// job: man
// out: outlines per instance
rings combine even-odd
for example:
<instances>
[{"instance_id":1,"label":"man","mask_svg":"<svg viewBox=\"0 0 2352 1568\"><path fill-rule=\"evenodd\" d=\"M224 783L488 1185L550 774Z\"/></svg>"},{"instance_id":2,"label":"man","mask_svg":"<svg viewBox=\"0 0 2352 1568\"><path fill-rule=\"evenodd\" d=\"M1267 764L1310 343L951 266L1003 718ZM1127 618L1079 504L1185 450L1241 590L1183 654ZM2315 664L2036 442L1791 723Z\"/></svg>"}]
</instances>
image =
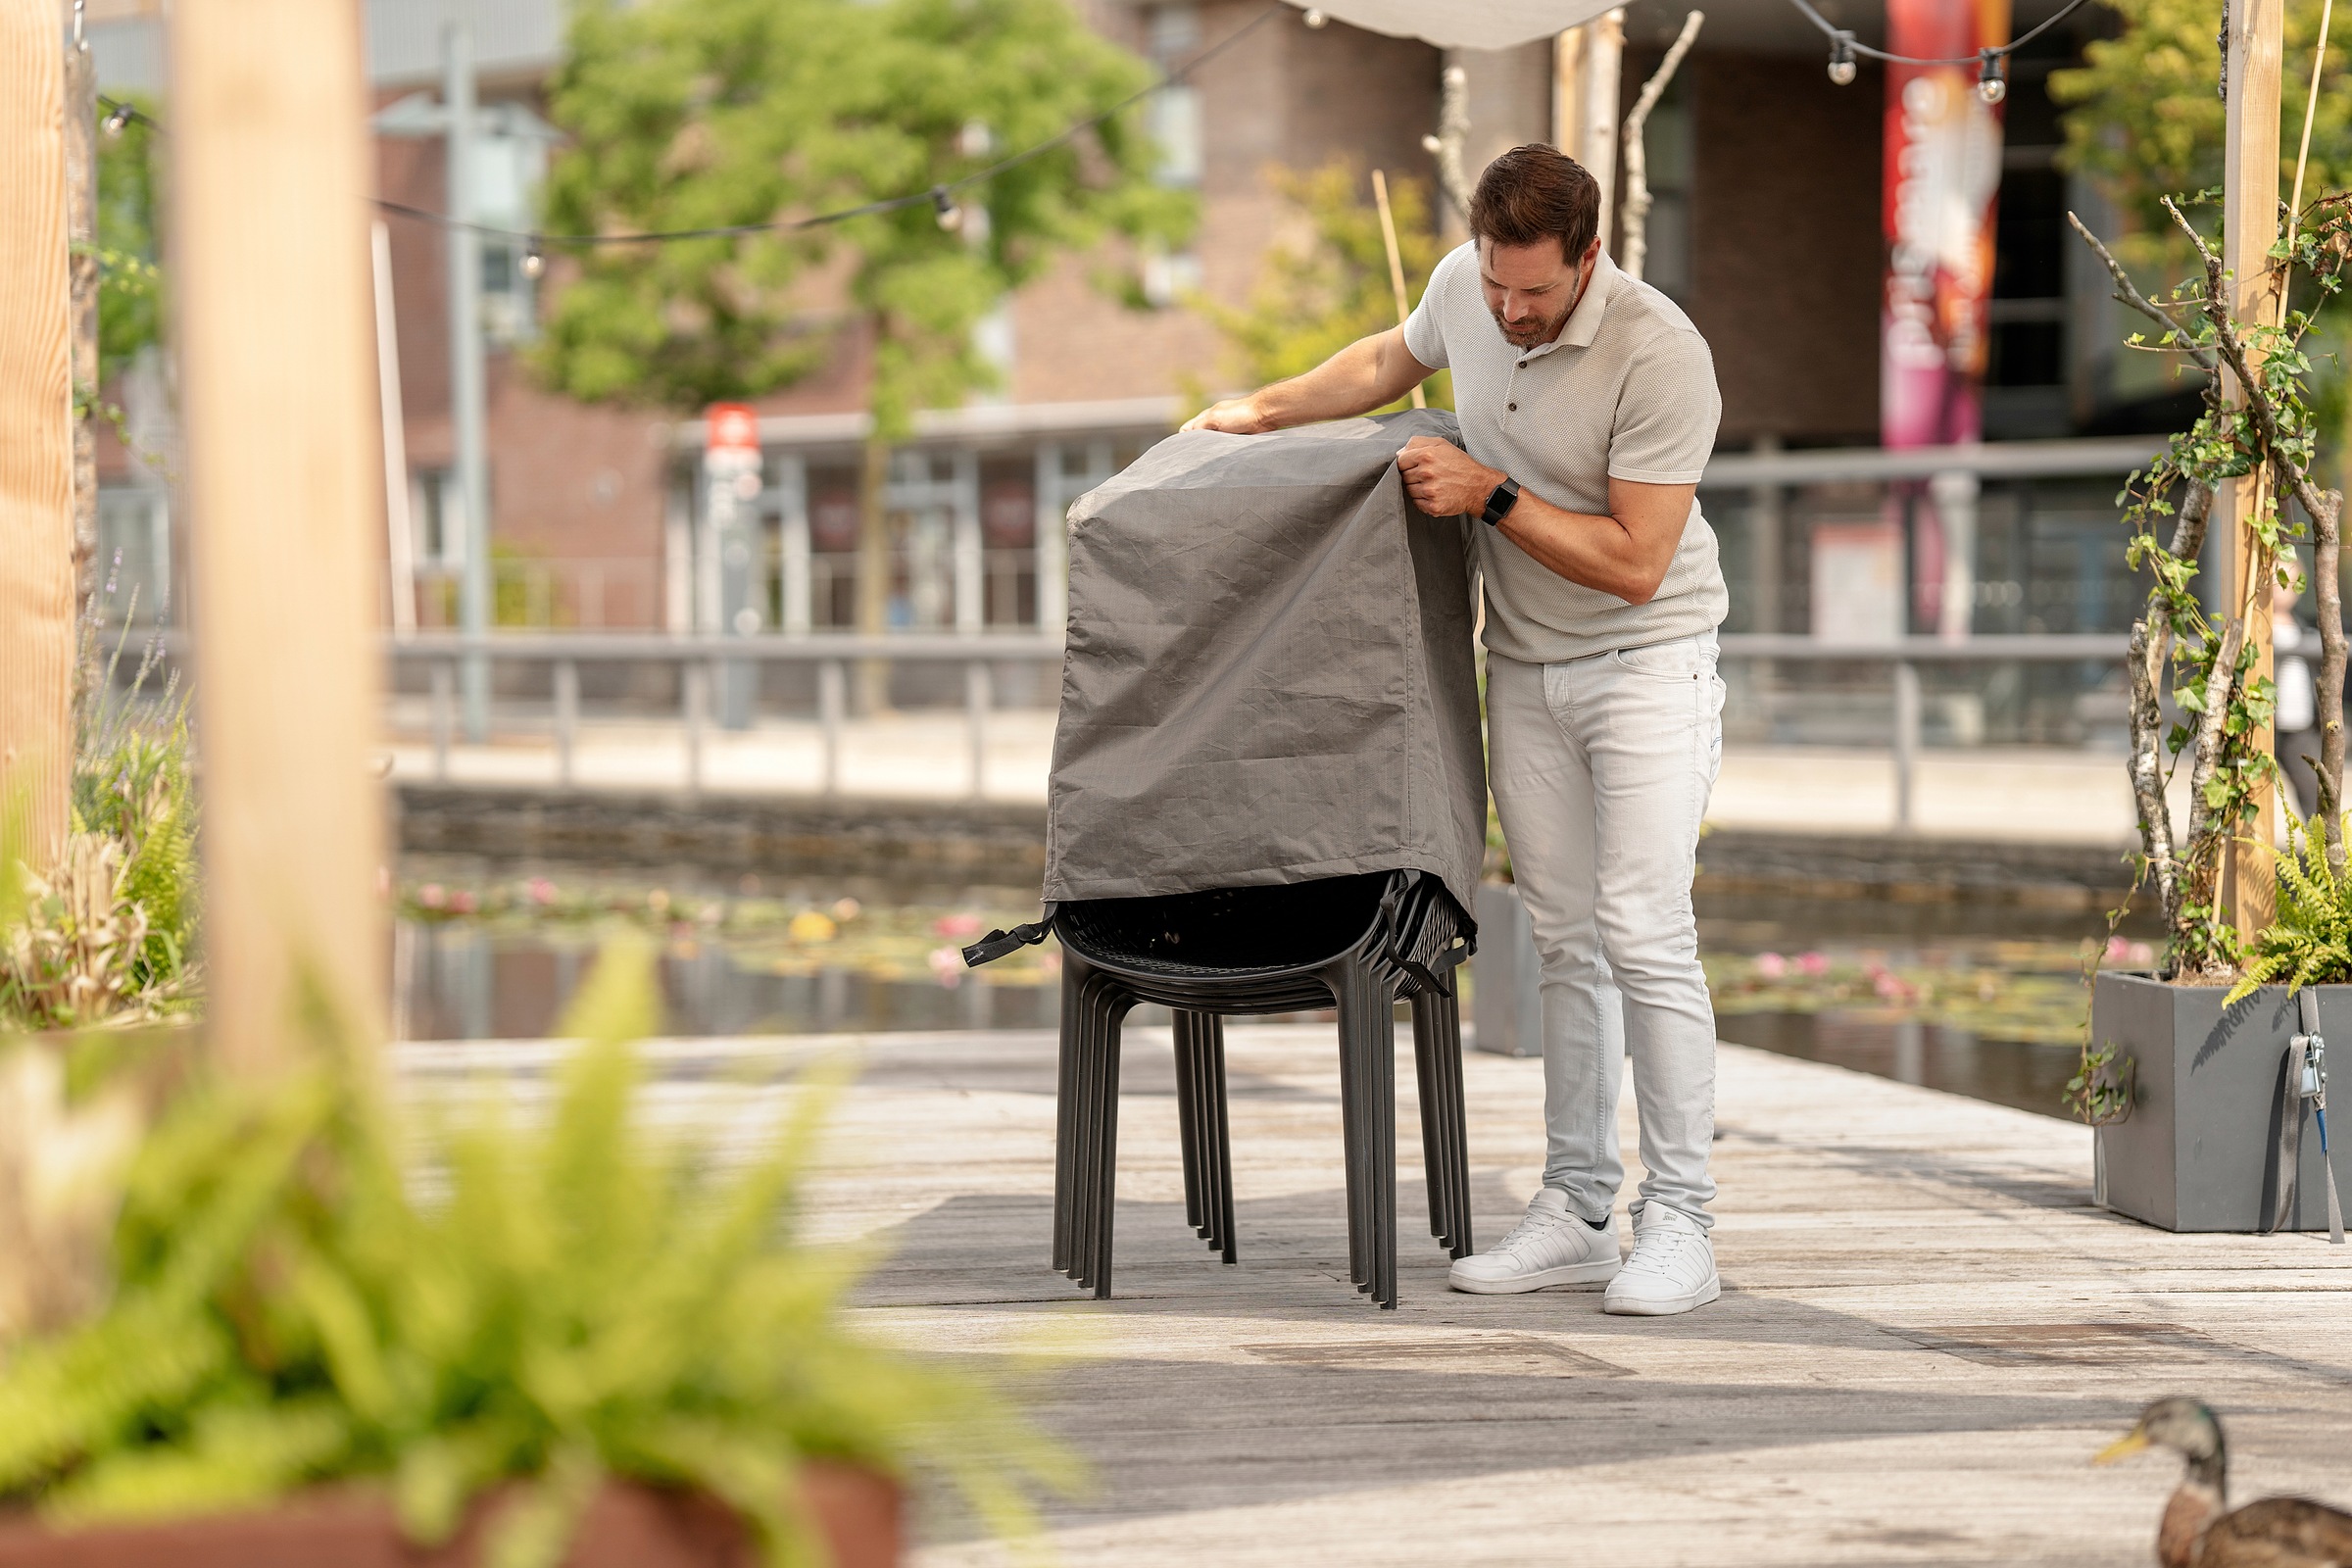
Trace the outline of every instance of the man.
<instances>
[{"instance_id":1,"label":"man","mask_svg":"<svg viewBox=\"0 0 2352 1568\"><path fill-rule=\"evenodd\" d=\"M1450 367L1466 453L1444 441L1417 437L1396 460L1410 495L1425 514L1480 517L1492 787L1542 959L1547 1154L1542 1191L1500 1245L1453 1264L1452 1286L1477 1294L1605 1286L1604 1310L1648 1316L1685 1312L1719 1296L1708 1219L1714 1067L1714 1015L1697 956L1690 891L1701 820L1719 763L1721 699L1715 632L1729 607L1714 537L1693 499L1721 412L1709 351L1685 315L1661 293L1619 272L1598 243L1598 186L1581 166L1548 146L1525 145L1502 155L1482 174L1470 210L1471 242L1443 259L1406 325L1358 341L1306 374L1208 408L1186 427L1249 434L1363 414L1396 401L1439 368ZM1631 1052L1644 1163L1631 1258L1621 1262L1612 1214L1622 1174L1614 1113L1624 1057Z\"/></svg>"}]
</instances>

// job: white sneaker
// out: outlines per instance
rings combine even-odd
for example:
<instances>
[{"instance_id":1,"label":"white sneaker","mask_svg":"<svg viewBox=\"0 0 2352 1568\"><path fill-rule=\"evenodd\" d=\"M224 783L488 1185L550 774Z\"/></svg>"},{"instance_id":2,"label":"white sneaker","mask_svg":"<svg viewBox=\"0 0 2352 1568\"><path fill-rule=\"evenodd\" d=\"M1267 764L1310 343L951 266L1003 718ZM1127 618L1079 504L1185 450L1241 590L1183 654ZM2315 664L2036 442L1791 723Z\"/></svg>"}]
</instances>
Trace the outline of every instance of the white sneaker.
<instances>
[{"instance_id":1,"label":"white sneaker","mask_svg":"<svg viewBox=\"0 0 2352 1568\"><path fill-rule=\"evenodd\" d=\"M1643 1201L1637 1219L1634 1252L1608 1286L1603 1303L1604 1312L1628 1315L1674 1315L1718 1299L1721 1288L1707 1232L1690 1216L1657 1202Z\"/></svg>"},{"instance_id":2,"label":"white sneaker","mask_svg":"<svg viewBox=\"0 0 2352 1568\"><path fill-rule=\"evenodd\" d=\"M1613 1227L1596 1229L1569 1210L1565 1192L1545 1186L1534 1197L1522 1221L1494 1248L1454 1261L1448 1283L1457 1291L1479 1294L1512 1294L1565 1286L1591 1289L1604 1284L1617 1274L1622 1262Z\"/></svg>"}]
</instances>

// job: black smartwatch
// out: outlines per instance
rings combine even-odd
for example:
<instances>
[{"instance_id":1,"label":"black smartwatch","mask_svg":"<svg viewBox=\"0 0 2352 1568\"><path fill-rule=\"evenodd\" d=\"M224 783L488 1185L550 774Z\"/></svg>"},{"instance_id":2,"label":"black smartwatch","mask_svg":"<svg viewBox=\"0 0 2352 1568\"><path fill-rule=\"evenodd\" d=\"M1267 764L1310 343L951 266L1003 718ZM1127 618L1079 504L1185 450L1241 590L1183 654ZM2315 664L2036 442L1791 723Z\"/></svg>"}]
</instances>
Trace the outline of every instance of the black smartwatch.
<instances>
[{"instance_id":1,"label":"black smartwatch","mask_svg":"<svg viewBox=\"0 0 2352 1568\"><path fill-rule=\"evenodd\" d=\"M1496 526L1510 512L1519 497L1521 488L1516 480L1507 477L1490 494L1480 517L1489 526Z\"/></svg>"}]
</instances>

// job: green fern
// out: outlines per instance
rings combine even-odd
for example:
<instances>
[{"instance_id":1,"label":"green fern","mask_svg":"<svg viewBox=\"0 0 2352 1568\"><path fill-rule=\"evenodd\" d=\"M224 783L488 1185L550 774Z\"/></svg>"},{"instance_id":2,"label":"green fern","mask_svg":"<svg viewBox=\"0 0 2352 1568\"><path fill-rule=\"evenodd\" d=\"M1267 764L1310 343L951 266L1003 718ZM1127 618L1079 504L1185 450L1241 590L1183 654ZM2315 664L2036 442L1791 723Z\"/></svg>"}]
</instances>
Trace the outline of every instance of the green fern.
<instances>
[{"instance_id":1,"label":"green fern","mask_svg":"<svg viewBox=\"0 0 2352 1568\"><path fill-rule=\"evenodd\" d=\"M2290 824L2288 851L2274 857L2277 875L2277 917L2247 947L2241 976L2225 1000L2233 1004L2264 984L2280 983L2292 988L2352 981L2352 870L2338 871L2328 862L2323 819L2315 815L2309 822Z\"/></svg>"},{"instance_id":2,"label":"green fern","mask_svg":"<svg viewBox=\"0 0 2352 1568\"><path fill-rule=\"evenodd\" d=\"M586 1501L607 1476L705 1490L738 1510L771 1565L822 1560L792 1487L800 1460L826 1455L895 1471L941 1469L995 1529L1025 1531L1036 1490L1075 1484L1075 1461L1015 1416L1003 1396L974 1375L848 1333L841 1308L866 1255L798 1240L799 1195L829 1086L805 1081L759 1162L730 1177L682 1148L651 1142L629 1114L639 1072L632 1044L656 1018L649 955L635 947L608 950L564 1030L581 1038L545 1129L517 1129L477 1099L426 1130L418 1171L404 1171L357 1064L338 1051L266 1090L219 1084L189 1092L157 1126L133 1170L117 1235L118 1295L104 1315L71 1334L26 1348L0 1370L0 1500L26 1500L63 1523L252 1507L308 1484L361 1477L387 1487L413 1539L444 1541L486 1488L519 1480L519 1497L498 1515L485 1559L501 1568L540 1568L560 1560Z\"/></svg>"}]
</instances>

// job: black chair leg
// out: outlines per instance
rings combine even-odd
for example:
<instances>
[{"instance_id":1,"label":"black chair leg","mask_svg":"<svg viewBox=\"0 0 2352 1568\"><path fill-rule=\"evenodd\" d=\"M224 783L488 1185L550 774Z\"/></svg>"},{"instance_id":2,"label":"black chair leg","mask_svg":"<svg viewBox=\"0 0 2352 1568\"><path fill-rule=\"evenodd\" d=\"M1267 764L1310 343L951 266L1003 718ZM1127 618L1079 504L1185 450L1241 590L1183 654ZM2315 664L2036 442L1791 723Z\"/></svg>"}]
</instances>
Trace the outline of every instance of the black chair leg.
<instances>
[{"instance_id":1,"label":"black chair leg","mask_svg":"<svg viewBox=\"0 0 2352 1568\"><path fill-rule=\"evenodd\" d=\"M1055 1175L1052 1244L1052 1267L1067 1275L1074 1266L1072 1241L1078 1160L1078 1133L1082 1118L1080 1093L1083 1059L1089 1048L1086 1037L1087 1020L1086 982L1091 970L1077 955L1065 952L1060 989L1059 1049L1056 1110Z\"/></svg>"},{"instance_id":2,"label":"black chair leg","mask_svg":"<svg viewBox=\"0 0 2352 1568\"><path fill-rule=\"evenodd\" d=\"M1209 1237L1211 1224L1206 1206L1207 1185L1202 1158L1201 1117L1203 1069L1198 1022L1201 1015L1180 1009L1173 1014L1172 1034L1177 1104L1187 1223L1203 1239Z\"/></svg>"},{"instance_id":3,"label":"black chair leg","mask_svg":"<svg viewBox=\"0 0 2352 1568\"><path fill-rule=\"evenodd\" d=\"M1132 998L1123 992L1106 998L1101 1034L1102 1044L1096 1100L1100 1131L1092 1210L1094 1274L1092 1282L1096 1298L1106 1298L1111 1295L1119 1081L1121 1061L1120 1035L1124 1015L1132 1004Z\"/></svg>"},{"instance_id":4,"label":"black chair leg","mask_svg":"<svg viewBox=\"0 0 2352 1568\"><path fill-rule=\"evenodd\" d=\"M1453 1228L1452 1194L1446 1180L1447 1164L1444 1143L1443 1092L1435 1059L1435 1023L1432 1004L1438 999L1426 989L1412 998L1411 1006L1417 1097L1422 1139L1431 1235L1449 1245Z\"/></svg>"},{"instance_id":5,"label":"black chair leg","mask_svg":"<svg viewBox=\"0 0 2352 1568\"><path fill-rule=\"evenodd\" d=\"M1076 1026L1072 1095L1074 1110L1070 1178L1067 1184L1066 1252L1062 1270L1079 1285L1095 1287L1098 1295L1107 1295L1109 1225L1105 1208L1109 1197L1116 1129L1119 1024L1134 1000L1116 979L1091 968L1082 976L1072 998Z\"/></svg>"},{"instance_id":6,"label":"black chair leg","mask_svg":"<svg viewBox=\"0 0 2352 1568\"><path fill-rule=\"evenodd\" d=\"M1223 1018L1218 1014L1204 1014L1203 1052L1208 1089L1206 1127L1212 1134L1207 1167L1212 1180L1211 1211L1216 1229L1210 1243L1219 1250L1225 1265L1237 1263L1237 1244L1231 1161L1231 1145Z\"/></svg>"},{"instance_id":7,"label":"black chair leg","mask_svg":"<svg viewBox=\"0 0 2352 1568\"><path fill-rule=\"evenodd\" d=\"M1466 1136L1466 1108L1458 1000L1455 996L1427 997L1431 1050L1431 1071L1438 1088L1440 1148L1444 1158L1444 1179L1448 1195L1447 1250L1453 1258L1468 1255L1474 1249Z\"/></svg>"},{"instance_id":8,"label":"black chair leg","mask_svg":"<svg viewBox=\"0 0 2352 1568\"><path fill-rule=\"evenodd\" d=\"M1396 1305L1396 1270L1395 1094L1393 998L1384 979L1368 964L1348 960L1334 967L1341 1042L1344 1112L1348 1131L1351 1271L1358 1287L1384 1308Z\"/></svg>"}]
</instances>

